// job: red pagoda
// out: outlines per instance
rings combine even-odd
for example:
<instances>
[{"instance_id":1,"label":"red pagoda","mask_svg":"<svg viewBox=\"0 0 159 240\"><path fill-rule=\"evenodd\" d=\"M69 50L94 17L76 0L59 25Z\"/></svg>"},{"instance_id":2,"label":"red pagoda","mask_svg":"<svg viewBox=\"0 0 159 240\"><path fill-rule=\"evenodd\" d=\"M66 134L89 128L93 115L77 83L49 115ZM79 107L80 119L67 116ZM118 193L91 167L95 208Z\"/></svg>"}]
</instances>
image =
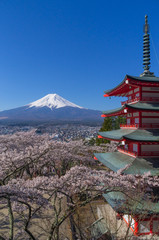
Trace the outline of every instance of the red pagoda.
<instances>
[{"instance_id":1,"label":"red pagoda","mask_svg":"<svg viewBox=\"0 0 159 240\"><path fill-rule=\"evenodd\" d=\"M121 102L121 107L116 109L104 112L102 117L120 116L121 115L126 117L126 125L120 125L120 129L104 132L100 132L98 137L119 142L120 146L117 152L97 153L95 155L95 159L97 159L107 167L115 172L129 164L129 167L124 172L124 174L137 174L141 175L145 173L150 172L152 176L159 176L159 77L155 77L153 73L149 71L150 67L150 52L149 29L147 20L147 16L145 16L145 20L143 42L143 58L144 72L138 77L127 75L121 83L113 89L105 91L105 97L118 96L127 97L127 101ZM106 200L114 210L118 216L120 215L130 227L134 234L137 235L159 234L159 201L148 203L144 200L131 209L124 208L123 201L124 197L122 193L116 192L112 192L104 195Z\"/></svg>"}]
</instances>

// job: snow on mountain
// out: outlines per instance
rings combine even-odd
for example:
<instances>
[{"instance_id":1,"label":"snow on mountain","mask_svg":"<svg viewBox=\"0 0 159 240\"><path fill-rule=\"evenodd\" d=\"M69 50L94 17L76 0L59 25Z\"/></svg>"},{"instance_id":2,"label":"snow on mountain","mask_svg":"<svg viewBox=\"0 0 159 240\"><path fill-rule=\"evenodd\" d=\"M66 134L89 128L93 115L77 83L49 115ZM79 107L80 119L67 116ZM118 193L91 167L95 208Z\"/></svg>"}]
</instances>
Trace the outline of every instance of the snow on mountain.
<instances>
[{"instance_id":1,"label":"snow on mountain","mask_svg":"<svg viewBox=\"0 0 159 240\"><path fill-rule=\"evenodd\" d=\"M73 107L77 108L84 109L84 108L73 103L63 98L57 94L49 94L44 97L38 100L33 102L28 105L30 107L28 108L36 107L40 108L43 107L47 107L51 109L56 109L64 107Z\"/></svg>"},{"instance_id":2,"label":"snow on mountain","mask_svg":"<svg viewBox=\"0 0 159 240\"><path fill-rule=\"evenodd\" d=\"M61 122L65 123L71 121L84 122L84 121L88 123L89 122L102 121L101 116L102 112L101 111L88 109L81 107L63 98L56 94L49 94L44 97L36 101L26 105L13 109L7 110L0 112L0 121L8 122L9 123L13 121L15 124L16 120L18 122L36 121L34 122L51 122L49 121L57 122Z\"/></svg>"}]
</instances>

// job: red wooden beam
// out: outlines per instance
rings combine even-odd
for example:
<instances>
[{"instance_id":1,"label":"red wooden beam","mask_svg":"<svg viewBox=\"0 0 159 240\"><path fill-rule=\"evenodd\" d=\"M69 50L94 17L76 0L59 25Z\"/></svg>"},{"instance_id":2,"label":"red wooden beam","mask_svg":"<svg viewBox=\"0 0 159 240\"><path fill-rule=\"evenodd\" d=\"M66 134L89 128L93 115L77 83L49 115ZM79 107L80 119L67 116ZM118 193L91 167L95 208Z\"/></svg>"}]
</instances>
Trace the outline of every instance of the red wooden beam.
<instances>
[{"instance_id":1,"label":"red wooden beam","mask_svg":"<svg viewBox=\"0 0 159 240\"><path fill-rule=\"evenodd\" d=\"M98 135L99 140L101 138L102 139L106 139L107 140L119 142L123 141L123 139L119 140L108 138L104 137L100 135Z\"/></svg>"},{"instance_id":2,"label":"red wooden beam","mask_svg":"<svg viewBox=\"0 0 159 240\"><path fill-rule=\"evenodd\" d=\"M134 234L137 235L138 235L139 231L139 226L138 221L134 220L135 221L134 228Z\"/></svg>"},{"instance_id":3,"label":"red wooden beam","mask_svg":"<svg viewBox=\"0 0 159 240\"><path fill-rule=\"evenodd\" d=\"M104 97L108 97L109 95L108 94L104 94Z\"/></svg>"},{"instance_id":4,"label":"red wooden beam","mask_svg":"<svg viewBox=\"0 0 159 240\"><path fill-rule=\"evenodd\" d=\"M108 117L122 115L127 113L124 113L124 110L123 110L118 112L107 114L102 114L101 117ZM125 107L125 109L126 109L126 108Z\"/></svg>"},{"instance_id":5,"label":"red wooden beam","mask_svg":"<svg viewBox=\"0 0 159 240\"><path fill-rule=\"evenodd\" d=\"M128 84L126 84L125 82L123 83L119 86L117 88L111 89L113 90L108 93L103 95L105 96L103 97L113 96L118 95L124 93L126 93L128 90Z\"/></svg>"},{"instance_id":6,"label":"red wooden beam","mask_svg":"<svg viewBox=\"0 0 159 240\"><path fill-rule=\"evenodd\" d=\"M98 135L98 138L104 138L100 135Z\"/></svg>"}]
</instances>

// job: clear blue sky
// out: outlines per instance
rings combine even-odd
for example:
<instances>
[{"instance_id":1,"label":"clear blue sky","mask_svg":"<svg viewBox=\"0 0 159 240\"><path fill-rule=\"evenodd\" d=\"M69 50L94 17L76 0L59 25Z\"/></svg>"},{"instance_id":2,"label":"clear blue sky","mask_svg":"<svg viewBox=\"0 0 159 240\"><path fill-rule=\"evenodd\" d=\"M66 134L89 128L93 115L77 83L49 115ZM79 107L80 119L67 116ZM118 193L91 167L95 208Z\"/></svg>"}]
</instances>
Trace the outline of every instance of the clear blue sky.
<instances>
[{"instance_id":1,"label":"clear blue sky","mask_svg":"<svg viewBox=\"0 0 159 240\"><path fill-rule=\"evenodd\" d=\"M119 99L115 98L109 99L103 97L104 90L111 88L115 86L122 81L126 74L137 76L143 72L142 59L142 44L144 17L147 13L152 37L158 57L159 55L159 0L154 0L112 1L102 0L1 0L0 5L0 110L9 109L24 105L40 98L50 93L56 93L69 100L77 104L87 108L104 110L119 106ZM155 72L155 75L159 76L159 66L151 43L151 71Z\"/></svg>"}]
</instances>

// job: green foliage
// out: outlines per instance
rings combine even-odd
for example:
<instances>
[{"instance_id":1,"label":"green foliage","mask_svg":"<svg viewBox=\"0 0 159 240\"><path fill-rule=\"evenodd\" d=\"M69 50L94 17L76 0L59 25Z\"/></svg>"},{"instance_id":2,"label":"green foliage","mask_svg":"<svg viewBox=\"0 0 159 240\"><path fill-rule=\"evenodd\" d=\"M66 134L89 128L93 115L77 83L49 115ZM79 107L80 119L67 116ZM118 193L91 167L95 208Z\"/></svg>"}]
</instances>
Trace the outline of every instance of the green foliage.
<instances>
[{"instance_id":1,"label":"green foliage","mask_svg":"<svg viewBox=\"0 0 159 240\"><path fill-rule=\"evenodd\" d=\"M105 118L102 126L100 130L100 132L109 131L113 130L118 129L120 128L120 124L126 124L126 118L122 116L117 116L119 117L107 117ZM106 139L102 139L96 138L96 145L100 145L102 143L109 143L110 141Z\"/></svg>"},{"instance_id":2,"label":"green foliage","mask_svg":"<svg viewBox=\"0 0 159 240\"><path fill-rule=\"evenodd\" d=\"M100 132L109 131L111 131L113 128L113 121L112 117L106 117L104 120L102 127L101 126ZM102 143L109 143L110 141L109 140L96 138L96 144L99 145Z\"/></svg>"},{"instance_id":3,"label":"green foliage","mask_svg":"<svg viewBox=\"0 0 159 240\"><path fill-rule=\"evenodd\" d=\"M91 138L89 141L89 145L92 146L94 146L95 142L96 144L96 139L95 138Z\"/></svg>"},{"instance_id":4,"label":"green foliage","mask_svg":"<svg viewBox=\"0 0 159 240\"><path fill-rule=\"evenodd\" d=\"M111 131L113 128L113 118L111 117L106 117L104 120L103 124L100 130L101 131Z\"/></svg>"},{"instance_id":5,"label":"green foliage","mask_svg":"<svg viewBox=\"0 0 159 240\"><path fill-rule=\"evenodd\" d=\"M126 117L120 116L116 117L113 117L113 122L114 122L113 126L114 124L113 129L119 129L120 128L120 124L126 124Z\"/></svg>"}]
</instances>

